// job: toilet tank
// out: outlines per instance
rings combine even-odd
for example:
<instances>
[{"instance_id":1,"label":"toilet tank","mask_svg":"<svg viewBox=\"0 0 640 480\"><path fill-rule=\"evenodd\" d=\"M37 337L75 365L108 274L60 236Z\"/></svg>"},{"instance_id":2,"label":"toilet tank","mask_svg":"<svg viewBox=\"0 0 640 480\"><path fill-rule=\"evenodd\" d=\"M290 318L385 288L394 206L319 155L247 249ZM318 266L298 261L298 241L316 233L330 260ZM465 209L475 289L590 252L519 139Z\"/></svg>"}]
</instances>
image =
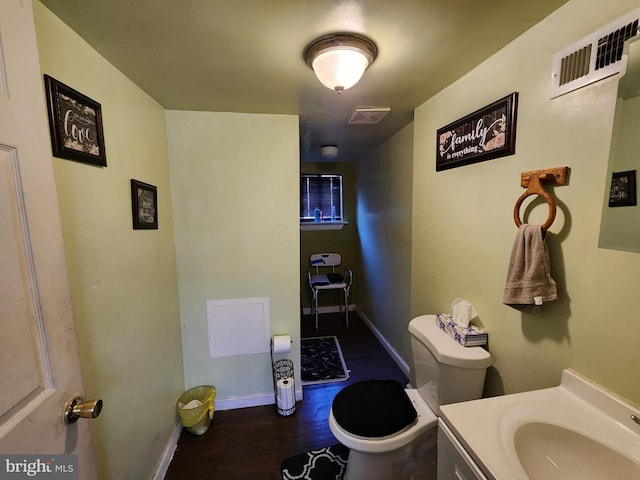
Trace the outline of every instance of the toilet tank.
<instances>
[{"instance_id":1,"label":"toilet tank","mask_svg":"<svg viewBox=\"0 0 640 480\"><path fill-rule=\"evenodd\" d=\"M424 315L415 318L409 323L415 380L417 389L430 407L436 414L440 415L440 405L465 401L481 398L483 390L486 371L492 362L489 352L478 346L466 347L459 344L437 326L436 315Z\"/></svg>"}]
</instances>

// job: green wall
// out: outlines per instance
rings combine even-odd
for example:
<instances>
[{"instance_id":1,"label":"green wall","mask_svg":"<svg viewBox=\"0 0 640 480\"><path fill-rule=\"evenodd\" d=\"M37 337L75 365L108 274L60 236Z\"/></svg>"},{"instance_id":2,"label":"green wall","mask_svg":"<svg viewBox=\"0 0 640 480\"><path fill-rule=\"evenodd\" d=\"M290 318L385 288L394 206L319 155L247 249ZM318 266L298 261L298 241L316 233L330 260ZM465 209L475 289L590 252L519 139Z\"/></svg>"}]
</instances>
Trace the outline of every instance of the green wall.
<instances>
[{"instance_id":1,"label":"green wall","mask_svg":"<svg viewBox=\"0 0 640 480\"><path fill-rule=\"evenodd\" d=\"M629 377L633 365L640 365L640 352L636 341L640 334L640 322L635 320L640 258L637 254L597 248L603 197L608 188L607 167L618 78L607 79L555 99L548 98L552 54L637 7L637 0L616 0L603 4L598 0L573 0L414 111L412 239L399 242L396 247L411 250L411 316L448 311L454 297L469 298L479 313L479 322L489 330L489 348L494 362L488 377L487 394L510 393L558 385L562 369L570 367L636 405L640 405L640 384ZM548 235L553 275L559 287L559 300L544 305L541 316L526 315L501 304L508 263L517 228L512 219L514 204L523 191L520 185L520 172L567 165L571 168L569 185L550 189L559 209ZM435 172L436 130L514 91L519 91L516 149L515 155L439 172ZM387 157L388 166L378 161L367 175L404 175L405 166L395 161L405 142L394 138L397 143L388 153L383 149L377 153ZM371 219L404 208L404 201L397 197L364 217L360 214L358 228L361 234ZM548 214L546 203L537 202L525 208L528 223L542 223ZM370 273L368 283L381 282L379 292L385 292L385 280ZM405 322L399 320L395 328L407 335ZM396 304L391 294L378 301ZM393 346L406 353L398 339ZM366 298L375 298L372 286ZM390 332L388 338L396 338L399 332Z\"/></svg>"},{"instance_id":2,"label":"green wall","mask_svg":"<svg viewBox=\"0 0 640 480\"><path fill-rule=\"evenodd\" d=\"M315 253L340 253L342 257L342 265L337 269L342 272L347 268L352 269L354 276L354 287L350 293L349 304L357 304L357 296L355 288L360 280L360 274L357 264L357 218L356 199L358 184L356 174L356 165L352 162L325 162L321 163L303 162L300 166L300 173L343 174L343 212L345 220L350 223L339 230L302 231L300 237L300 278L302 307L307 311L311 308L312 296L308 283L306 271L314 271L310 265L310 256ZM319 293L318 300L319 309L325 308L334 309L340 304L339 290Z\"/></svg>"},{"instance_id":3,"label":"green wall","mask_svg":"<svg viewBox=\"0 0 640 480\"><path fill-rule=\"evenodd\" d=\"M118 480L150 478L176 425L175 403L184 386L180 332L173 222L165 116L164 109L119 72L39 2L34 2L41 70L102 104L107 164L106 169L54 157L54 166L86 396L104 399L104 408L100 416L90 423L99 478ZM159 230L132 230L130 182L131 177L158 186Z\"/></svg>"},{"instance_id":4,"label":"green wall","mask_svg":"<svg viewBox=\"0 0 640 480\"><path fill-rule=\"evenodd\" d=\"M226 401L226 408L274 402L270 357L268 353L211 358L209 353L207 313L207 301L264 297L270 298L271 335L289 333L293 341L291 356L299 373L300 310L298 201L299 165L297 116L168 111L167 116L172 189L174 194L174 214L185 377L186 387L212 383L217 389L216 408Z\"/></svg>"},{"instance_id":5,"label":"green wall","mask_svg":"<svg viewBox=\"0 0 640 480\"><path fill-rule=\"evenodd\" d=\"M410 341L406 329L411 318L412 214L413 140L413 124L409 124L358 164L358 249L360 253L359 270L361 274L359 280L355 285L358 299L357 305L360 312L367 317L406 362L411 358Z\"/></svg>"}]
</instances>

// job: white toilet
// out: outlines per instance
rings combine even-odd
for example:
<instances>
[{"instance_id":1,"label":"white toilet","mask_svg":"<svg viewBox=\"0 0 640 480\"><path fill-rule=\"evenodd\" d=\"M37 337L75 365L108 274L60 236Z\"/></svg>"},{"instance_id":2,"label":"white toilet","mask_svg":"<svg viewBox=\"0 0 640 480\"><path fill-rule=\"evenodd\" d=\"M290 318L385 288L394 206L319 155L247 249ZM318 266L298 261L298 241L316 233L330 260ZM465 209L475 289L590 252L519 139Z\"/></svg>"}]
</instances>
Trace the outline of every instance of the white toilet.
<instances>
[{"instance_id":1,"label":"white toilet","mask_svg":"<svg viewBox=\"0 0 640 480\"><path fill-rule=\"evenodd\" d=\"M405 389L392 380L358 382L345 388L335 397L329 417L330 429L338 441L350 449L344 480L436 479L436 458L437 420L440 405L477 399L482 396L486 370L491 363L490 353L480 347L465 347L457 343L437 326L435 315L423 315L412 320L408 326L411 337L413 364L417 389Z\"/></svg>"}]
</instances>

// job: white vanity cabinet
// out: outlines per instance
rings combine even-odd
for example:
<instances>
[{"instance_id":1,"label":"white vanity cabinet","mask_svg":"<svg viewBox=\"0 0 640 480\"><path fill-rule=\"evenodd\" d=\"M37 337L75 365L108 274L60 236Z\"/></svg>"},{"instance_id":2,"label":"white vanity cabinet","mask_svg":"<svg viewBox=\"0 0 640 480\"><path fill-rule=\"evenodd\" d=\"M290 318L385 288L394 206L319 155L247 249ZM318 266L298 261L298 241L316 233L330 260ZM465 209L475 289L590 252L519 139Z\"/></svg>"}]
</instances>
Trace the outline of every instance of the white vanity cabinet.
<instances>
[{"instance_id":1,"label":"white vanity cabinet","mask_svg":"<svg viewBox=\"0 0 640 480\"><path fill-rule=\"evenodd\" d=\"M437 467L437 480L487 480L487 478L466 451L461 443L457 440L452 432L447 426L442 419L439 418L437 456L438 454Z\"/></svg>"}]
</instances>

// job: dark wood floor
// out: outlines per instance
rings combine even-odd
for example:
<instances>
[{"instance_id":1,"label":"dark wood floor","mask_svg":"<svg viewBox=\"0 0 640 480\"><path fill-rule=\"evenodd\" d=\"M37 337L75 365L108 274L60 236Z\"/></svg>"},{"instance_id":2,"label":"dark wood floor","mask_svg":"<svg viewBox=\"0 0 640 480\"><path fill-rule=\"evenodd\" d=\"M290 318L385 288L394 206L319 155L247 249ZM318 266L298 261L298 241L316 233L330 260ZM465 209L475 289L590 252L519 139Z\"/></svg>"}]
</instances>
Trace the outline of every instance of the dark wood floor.
<instances>
[{"instance_id":1,"label":"dark wood floor","mask_svg":"<svg viewBox=\"0 0 640 480\"><path fill-rule=\"evenodd\" d=\"M354 382L373 378L384 379L396 379L404 385L409 381L355 312L350 312L350 328L345 328L344 315L332 314L321 315L319 331L315 331L313 317L307 316L303 319L302 337L336 335L339 339L347 367L350 371L350 379L345 382L307 386L303 387L303 400L297 403L296 413L287 417L278 416L274 405L216 412L210 430L201 436L194 436L183 430L173 459L166 475L165 480L200 480L209 479L232 480L281 480L280 463L285 458L311 450L325 447L337 443L329 428L327 419L334 396L344 387Z\"/></svg>"}]
</instances>

